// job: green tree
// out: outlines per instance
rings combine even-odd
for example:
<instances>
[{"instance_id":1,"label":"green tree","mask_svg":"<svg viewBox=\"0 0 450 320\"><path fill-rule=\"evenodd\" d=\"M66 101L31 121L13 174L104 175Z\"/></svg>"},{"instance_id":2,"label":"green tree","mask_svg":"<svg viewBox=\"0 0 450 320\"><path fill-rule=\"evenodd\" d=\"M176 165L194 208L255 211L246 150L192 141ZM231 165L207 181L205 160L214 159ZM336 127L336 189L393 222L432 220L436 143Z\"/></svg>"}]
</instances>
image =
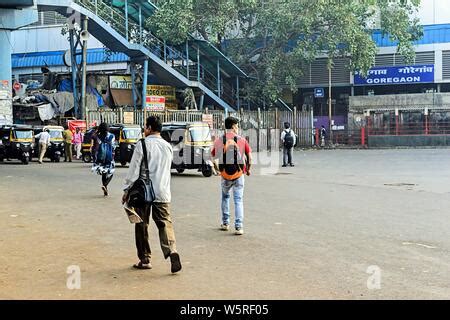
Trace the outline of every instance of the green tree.
<instances>
[{"instance_id":1,"label":"green tree","mask_svg":"<svg viewBox=\"0 0 450 320\"><path fill-rule=\"evenodd\" d=\"M413 42L422 37L422 29L414 15L421 0L235 0L159 0L160 10L147 22L156 34L175 43L180 43L186 40L189 33L215 43L254 79L246 88L246 93L249 98L262 97L266 100L273 101L279 97L282 90L287 84L294 93L307 65L319 56L327 57L330 65L337 57L348 57L351 70L358 70L365 74L374 64L377 48L372 38L373 29L380 29L387 36L398 44L398 53L402 54L408 63L414 59Z\"/></svg>"}]
</instances>

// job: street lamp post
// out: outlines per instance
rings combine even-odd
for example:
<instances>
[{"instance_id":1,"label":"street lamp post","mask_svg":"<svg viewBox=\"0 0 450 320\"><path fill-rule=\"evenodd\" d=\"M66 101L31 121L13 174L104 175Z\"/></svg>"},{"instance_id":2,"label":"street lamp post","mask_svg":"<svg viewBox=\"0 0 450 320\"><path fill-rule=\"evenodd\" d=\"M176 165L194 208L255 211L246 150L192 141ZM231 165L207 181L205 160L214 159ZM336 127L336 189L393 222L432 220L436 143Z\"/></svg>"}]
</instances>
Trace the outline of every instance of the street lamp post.
<instances>
[{"instance_id":1,"label":"street lamp post","mask_svg":"<svg viewBox=\"0 0 450 320\"><path fill-rule=\"evenodd\" d=\"M329 96L328 100L329 112L329 131L330 143L331 145L333 140L332 125L332 70L332 65L333 63L331 59L330 58L328 62L329 80Z\"/></svg>"}]
</instances>

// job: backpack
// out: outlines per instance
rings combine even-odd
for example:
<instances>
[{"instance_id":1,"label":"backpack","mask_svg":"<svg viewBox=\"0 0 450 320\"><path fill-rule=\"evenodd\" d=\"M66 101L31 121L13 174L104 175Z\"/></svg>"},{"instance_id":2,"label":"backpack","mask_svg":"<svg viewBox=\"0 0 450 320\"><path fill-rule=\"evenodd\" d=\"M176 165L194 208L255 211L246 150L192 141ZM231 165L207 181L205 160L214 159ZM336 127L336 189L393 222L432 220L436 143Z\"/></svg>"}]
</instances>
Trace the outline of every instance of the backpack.
<instances>
[{"instance_id":1,"label":"backpack","mask_svg":"<svg viewBox=\"0 0 450 320\"><path fill-rule=\"evenodd\" d=\"M232 139L227 140L225 134L223 137L223 143L224 147L223 152L223 161L219 165L219 169L223 178L227 180L235 180L239 178L243 175L244 165L244 159L239 149L238 143L238 137L236 136Z\"/></svg>"},{"instance_id":2,"label":"backpack","mask_svg":"<svg viewBox=\"0 0 450 320\"><path fill-rule=\"evenodd\" d=\"M96 161L99 163L108 164L112 162L113 158L113 149L112 140L114 136L111 134L109 134L103 139L98 138L100 141L97 153Z\"/></svg>"},{"instance_id":3,"label":"backpack","mask_svg":"<svg viewBox=\"0 0 450 320\"><path fill-rule=\"evenodd\" d=\"M284 145L284 147L289 149L293 147L294 147L294 136L292 130L288 130L290 131L285 130Z\"/></svg>"}]
</instances>

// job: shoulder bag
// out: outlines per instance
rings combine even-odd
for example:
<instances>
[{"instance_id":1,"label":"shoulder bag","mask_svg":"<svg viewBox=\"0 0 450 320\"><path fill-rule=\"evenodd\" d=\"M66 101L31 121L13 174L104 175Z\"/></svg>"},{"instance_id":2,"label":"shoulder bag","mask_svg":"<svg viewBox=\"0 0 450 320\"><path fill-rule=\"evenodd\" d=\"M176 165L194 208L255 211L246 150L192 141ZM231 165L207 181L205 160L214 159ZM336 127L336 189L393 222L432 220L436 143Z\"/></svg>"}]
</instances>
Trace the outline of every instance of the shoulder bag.
<instances>
[{"instance_id":1,"label":"shoulder bag","mask_svg":"<svg viewBox=\"0 0 450 320\"><path fill-rule=\"evenodd\" d=\"M148 164L147 153L145 142L145 139L141 139L143 154L143 158L145 169L145 179L141 178L134 182L128 192L128 203L130 207L138 208L142 208L153 203L155 199L155 195L151 179L150 180Z\"/></svg>"}]
</instances>

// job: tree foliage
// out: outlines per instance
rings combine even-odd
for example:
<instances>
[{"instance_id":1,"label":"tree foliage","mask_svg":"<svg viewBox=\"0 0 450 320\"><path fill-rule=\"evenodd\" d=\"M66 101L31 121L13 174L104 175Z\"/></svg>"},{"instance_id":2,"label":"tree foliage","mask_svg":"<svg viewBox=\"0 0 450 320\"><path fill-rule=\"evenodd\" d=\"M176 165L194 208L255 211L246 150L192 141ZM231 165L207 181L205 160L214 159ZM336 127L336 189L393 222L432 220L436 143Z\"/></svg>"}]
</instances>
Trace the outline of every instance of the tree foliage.
<instances>
[{"instance_id":1,"label":"tree foliage","mask_svg":"<svg viewBox=\"0 0 450 320\"><path fill-rule=\"evenodd\" d=\"M372 38L373 29L379 29L387 36L398 44L398 52L404 56L407 62L412 61L414 57L413 42L422 37L422 30L418 19L414 17L421 0L226 0L159 0L159 9L155 15L149 19L148 24L157 35L174 43L180 43L186 40L189 33L214 43L254 79L246 90L249 97L262 97L273 101L278 97L283 87L287 85L295 92L299 81L307 65L319 56L328 57L330 67L334 59L341 57L349 57L350 70L358 70L365 74L374 64L377 48Z\"/></svg>"}]
</instances>

